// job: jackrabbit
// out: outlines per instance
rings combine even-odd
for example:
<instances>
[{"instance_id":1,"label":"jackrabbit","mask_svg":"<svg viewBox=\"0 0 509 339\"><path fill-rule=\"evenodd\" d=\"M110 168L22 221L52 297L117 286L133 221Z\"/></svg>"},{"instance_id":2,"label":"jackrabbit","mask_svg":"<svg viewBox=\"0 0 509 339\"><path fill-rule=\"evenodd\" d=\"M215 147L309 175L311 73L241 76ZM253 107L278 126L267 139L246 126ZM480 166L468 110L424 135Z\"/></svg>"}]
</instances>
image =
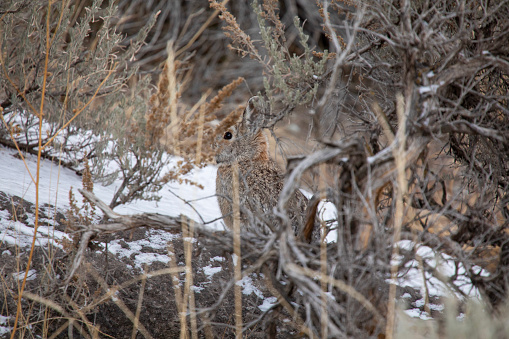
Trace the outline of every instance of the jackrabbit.
<instances>
[{"instance_id":1,"label":"jackrabbit","mask_svg":"<svg viewBox=\"0 0 509 339\"><path fill-rule=\"evenodd\" d=\"M272 211L277 202L283 186L283 172L274 161L270 158L267 138L260 126L264 115L259 112L263 104L262 98L252 97L248 102L240 123L222 132L218 137L216 145L217 149L215 158L218 165L216 181L216 192L221 212L227 227L233 228L232 202L233 190L232 173L234 164L238 163L239 175L239 189L241 226L244 230L250 223L247 221L256 216L263 217ZM308 201L298 189L288 203L287 210L294 230L302 226Z\"/></svg>"}]
</instances>

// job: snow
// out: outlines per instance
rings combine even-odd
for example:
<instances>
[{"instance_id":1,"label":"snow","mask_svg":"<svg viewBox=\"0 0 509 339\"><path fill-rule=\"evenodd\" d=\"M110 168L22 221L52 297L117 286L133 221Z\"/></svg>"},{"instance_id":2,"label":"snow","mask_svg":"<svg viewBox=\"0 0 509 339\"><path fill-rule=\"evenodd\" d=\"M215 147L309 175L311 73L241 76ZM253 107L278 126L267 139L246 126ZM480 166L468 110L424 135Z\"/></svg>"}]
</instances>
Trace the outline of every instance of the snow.
<instances>
[{"instance_id":1,"label":"snow","mask_svg":"<svg viewBox=\"0 0 509 339\"><path fill-rule=\"evenodd\" d=\"M318 206L317 215L319 215L320 219L326 222L333 220L337 220L337 210L334 204L326 201L321 201ZM332 230L327 234L326 241L329 243L337 241L337 231L335 230L337 227L337 221L329 225ZM312 193L310 193L302 189L301 188L301 193L308 199L312 198ZM345 162L348 160L346 158Z\"/></svg>"},{"instance_id":2,"label":"snow","mask_svg":"<svg viewBox=\"0 0 509 339\"><path fill-rule=\"evenodd\" d=\"M253 293L260 298L264 298L263 294L253 283L253 279L249 276L245 276L239 281L237 281L236 285L241 286L243 287L243 291L242 291L244 295L249 295Z\"/></svg>"},{"instance_id":3,"label":"snow","mask_svg":"<svg viewBox=\"0 0 509 339\"><path fill-rule=\"evenodd\" d=\"M1 213L6 211L0 211L0 243L6 243L23 248L30 248L32 243L34 234L34 228L26 225L18 221L11 220L5 213ZM36 246L46 247L50 244L57 247L62 248L60 242L55 240L62 240L64 237L69 238L67 234L46 226L39 226L37 231L38 235L36 239Z\"/></svg>"},{"instance_id":4,"label":"snow","mask_svg":"<svg viewBox=\"0 0 509 339\"><path fill-rule=\"evenodd\" d=\"M399 249L410 250L416 246L416 256L419 257L430 266L435 269L447 280L454 276L456 280L456 284L465 295L471 298L480 298L479 290L473 288L472 284L464 277L465 269L461 263L456 263L451 256L433 251L430 247L418 245L408 240L403 240L398 243ZM405 275L397 279L398 286L408 286L421 290L422 295L425 295L425 286L428 290L429 295L438 296L447 296L454 293L460 299L464 298L457 292L453 291L442 281L425 271L426 279L426 287L424 283L421 269L418 260L411 260L404 266L409 271L405 271ZM400 264L402 256L397 257L392 260L394 264ZM483 275L488 274L479 267L475 267L475 270Z\"/></svg>"},{"instance_id":5,"label":"snow","mask_svg":"<svg viewBox=\"0 0 509 339\"><path fill-rule=\"evenodd\" d=\"M431 93L433 94L437 92L438 88L444 84L443 80L440 84L434 84L427 86L423 86L419 87L419 92L420 94Z\"/></svg>"},{"instance_id":6,"label":"snow","mask_svg":"<svg viewBox=\"0 0 509 339\"><path fill-rule=\"evenodd\" d=\"M37 270L31 269L28 272L27 278L26 281L35 280L37 276L36 271ZM23 272L12 273L13 278L16 280L22 281L24 278L25 274L24 270Z\"/></svg>"},{"instance_id":7,"label":"snow","mask_svg":"<svg viewBox=\"0 0 509 339\"><path fill-rule=\"evenodd\" d=\"M108 245L108 250L120 258L131 258L135 264L134 268L140 269L141 271L146 264L151 264L154 262L161 262L167 264L170 262L171 258L167 249L168 243L178 237L178 235L173 234L159 230L148 230L144 238L139 240L126 242L122 239L118 239L111 241ZM143 252L144 247L152 249L150 250L160 250L166 254L147 252Z\"/></svg>"},{"instance_id":8,"label":"snow","mask_svg":"<svg viewBox=\"0 0 509 339\"><path fill-rule=\"evenodd\" d=\"M124 206L118 206L115 211L122 214L157 213L173 216L184 214L196 220L205 222L217 219L221 216L215 195L215 185L216 169L213 165L194 171L185 177L204 186L204 190L187 184L169 183L160 192L161 198L160 202L136 201ZM148 230L145 238L135 241L126 242L121 239L111 241L108 245L108 250L119 257L130 258L134 263L133 269L143 270L144 265L158 261L167 264L171 259L166 245L177 236L160 230ZM0 146L0 191L17 196L35 204L35 186L29 174L35 175L37 166L36 157L31 155L25 155L26 164L16 156L18 152ZM51 204L61 211L68 209L69 205L68 200L69 191L72 187L78 201L82 200L76 189L82 187L81 178L73 171L43 159L40 166L39 205ZM27 224L14 220L8 211L0 211L0 243L7 243L26 249L30 247L34 238L33 217L29 215ZM446 278L465 271L462 266L456 267L451 257L436 253L430 248L421 245L415 252L430 265L437 268ZM40 225L37 230L36 245L44 247L51 246L61 247L61 240L70 236L54 229L54 210L47 208L46 213L49 217L42 220L50 226ZM412 260L407 264L408 272L404 278L398 279L397 284L401 286L411 286L421 290L425 287L417 260ZM260 290L253 283L252 277L246 276L236 284L242 286L244 294L248 295L253 293L263 300L259 308L263 311L268 309L276 302L275 298L265 298ZM103 201L109 202L121 181L117 181L107 187L99 184L94 185L94 194ZM444 283L433 277L427 275L427 287L430 295L443 295L452 293ZM211 263L202 268L205 275L210 279L222 270L221 266L214 266L215 261L219 264L225 261L224 257L217 256L211 259ZM322 202L319 207L320 215L324 221L336 219L337 212L333 204ZM466 280L461 288L467 296L478 296L478 292L472 289L472 284ZM400 241L399 246L403 249L411 249L415 244L408 241ZM224 226L220 220L207 225L214 229L223 230ZM427 317L419 311L409 309L406 313L412 316ZM335 241L337 234L335 230L326 237L328 242ZM0 316L0 335L6 328L1 324L8 318ZM12 275L16 279L23 279L24 271ZM29 279L33 279L37 276L35 271L29 270ZM143 252L144 247L154 249L159 253ZM200 292L204 287L193 286L194 292ZM479 273L484 274L480 268L475 268ZM239 258L232 254L234 262ZM189 238L188 240L194 243L196 239ZM2 255L12 253L5 250ZM306 196L311 195L303 191ZM393 258L397 261L402 258Z\"/></svg>"},{"instance_id":9,"label":"snow","mask_svg":"<svg viewBox=\"0 0 509 339\"><path fill-rule=\"evenodd\" d=\"M264 300L262 304L258 306L259 309L264 312L268 310L276 304L277 300L277 298L275 297L271 297L264 299Z\"/></svg>"},{"instance_id":10,"label":"snow","mask_svg":"<svg viewBox=\"0 0 509 339\"><path fill-rule=\"evenodd\" d=\"M405 313L409 316L415 318L420 318L423 320L431 320L432 318L425 312L424 312L417 308L413 309L411 309L405 310Z\"/></svg>"},{"instance_id":11,"label":"snow","mask_svg":"<svg viewBox=\"0 0 509 339\"><path fill-rule=\"evenodd\" d=\"M436 92L439 87L439 85L433 84L434 85L427 86L423 86L419 87L419 93L422 94L430 92L432 93L436 93Z\"/></svg>"},{"instance_id":12,"label":"snow","mask_svg":"<svg viewBox=\"0 0 509 339\"><path fill-rule=\"evenodd\" d=\"M0 315L0 336L5 335L11 332L11 328L3 325L8 325L10 317L8 317Z\"/></svg>"},{"instance_id":13,"label":"snow","mask_svg":"<svg viewBox=\"0 0 509 339\"><path fill-rule=\"evenodd\" d=\"M209 279L212 279L212 276L217 273L221 271L221 266L215 267L212 266L212 265L208 265L204 267L203 266L203 271L205 275L207 275Z\"/></svg>"},{"instance_id":14,"label":"snow","mask_svg":"<svg viewBox=\"0 0 509 339\"><path fill-rule=\"evenodd\" d=\"M232 257L233 265L236 266L237 266L238 260L238 256L234 253L233 252Z\"/></svg>"},{"instance_id":15,"label":"snow","mask_svg":"<svg viewBox=\"0 0 509 339\"><path fill-rule=\"evenodd\" d=\"M199 293L205 289L204 287L196 286L192 285L194 286L191 286L191 288L195 293Z\"/></svg>"},{"instance_id":16,"label":"snow","mask_svg":"<svg viewBox=\"0 0 509 339\"><path fill-rule=\"evenodd\" d=\"M137 201L121 206L116 207L115 211L122 214L157 213L173 216L184 214L196 220L204 220L205 222L219 218L221 215L215 194L215 179L217 170L215 166L208 166L202 169L197 169L185 177L202 185L203 189L190 185L170 183L160 192L161 198L160 202L150 201ZM73 171L47 160L42 160L40 168L39 199L39 205L50 204L62 210L69 208L68 198L71 187L76 196L77 200L81 200L76 189L82 187L81 178ZM26 167L22 160L15 157L16 151L0 147L0 190L20 197L35 204L35 186L27 170L35 177L37 165L36 157L28 154L24 155L26 160ZM118 180L108 187L98 184L94 185L94 193L98 198L107 203L112 199L116 189L122 183ZM223 230L222 221L216 221L208 225L214 229ZM184 201L190 201L191 207ZM177 158L169 166L173 165Z\"/></svg>"}]
</instances>

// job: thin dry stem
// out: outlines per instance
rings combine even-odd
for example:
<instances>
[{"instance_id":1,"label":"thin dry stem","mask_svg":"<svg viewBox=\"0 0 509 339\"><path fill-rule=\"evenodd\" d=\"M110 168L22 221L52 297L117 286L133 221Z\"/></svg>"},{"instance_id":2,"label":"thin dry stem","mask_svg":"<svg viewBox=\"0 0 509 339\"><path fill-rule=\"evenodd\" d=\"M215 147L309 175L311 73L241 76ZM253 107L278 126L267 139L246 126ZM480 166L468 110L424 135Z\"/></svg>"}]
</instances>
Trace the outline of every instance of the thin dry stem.
<instances>
[{"instance_id":1,"label":"thin dry stem","mask_svg":"<svg viewBox=\"0 0 509 339\"><path fill-rule=\"evenodd\" d=\"M183 234L184 246L186 265L186 281L184 287L184 300L188 300L189 306L190 319L191 327L191 335L193 339L197 338L198 333L197 328L197 323L195 301L194 289L190 288L193 286L193 272L192 265L193 255L192 257L193 249L194 222L194 220L190 219L187 227L183 225Z\"/></svg>"},{"instance_id":2,"label":"thin dry stem","mask_svg":"<svg viewBox=\"0 0 509 339\"><path fill-rule=\"evenodd\" d=\"M327 270L328 266L327 251L327 246L326 239L327 233L326 226L324 221L320 219L320 267L321 273L324 277L328 274ZM328 326L329 318L328 320L327 301L328 297L327 295L328 289L328 285L325 280L321 280L321 287L322 291L321 296L322 300L321 323L321 333L322 337L327 338L328 336ZM326 165L322 163L319 167L320 174L319 187L319 191L323 192L320 200L325 199L326 183L324 179L326 176Z\"/></svg>"},{"instance_id":3,"label":"thin dry stem","mask_svg":"<svg viewBox=\"0 0 509 339\"><path fill-rule=\"evenodd\" d=\"M171 241L168 244L168 254L170 258L169 265L175 271L171 275L171 281L173 285L176 306L179 313L180 328L187 328L187 323L186 319L182 315L186 313L186 306L183 300L178 273L176 270L178 269L175 253L174 247ZM182 330L181 335L182 337Z\"/></svg>"},{"instance_id":4,"label":"thin dry stem","mask_svg":"<svg viewBox=\"0 0 509 339\"><path fill-rule=\"evenodd\" d=\"M133 329L131 337L131 339L135 339L138 331L139 319L142 307L143 297L145 290L146 283L147 277L146 273L147 271L147 267L145 266L140 288L140 291L138 297L138 301L133 325Z\"/></svg>"},{"instance_id":5,"label":"thin dry stem","mask_svg":"<svg viewBox=\"0 0 509 339\"><path fill-rule=\"evenodd\" d=\"M395 161L397 172L396 205L395 212L392 259L391 270L391 282L389 292L388 311L386 329L386 338L392 339L394 334L396 303L396 287L399 265L396 261L399 253L399 248L398 244L401 237L401 231L404 215L404 197L407 191L408 182L406 178L406 160L404 156L406 143L406 118L409 114L408 110L411 105L410 101L405 104L405 100L402 95L397 95L397 104L398 122L399 126L395 141L398 141L398 147L393 149L393 154Z\"/></svg>"},{"instance_id":6,"label":"thin dry stem","mask_svg":"<svg viewBox=\"0 0 509 339\"><path fill-rule=\"evenodd\" d=\"M45 58L43 76L43 83L39 116L38 137L37 167L35 179L35 210L34 233L31 245L30 251L22 284L17 302L17 308L14 326L12 330L11 339L15 337L19 317L22 311L21 299L25 288L28 275L32 261L35 248L35 244L37 237L37 232L39 224L39 186L40 172L42 148L42 121L46 88L47 82L48 65L50 50L50 23L51 3L48 3L48 8L46 22L46 43Z\"/></svg>"},{"instance_id":7,"label":"thin dry stem","mask_svg":"<svg viewBox=\"0 0 509 339\"><path fill-rule=\"evenodd\" d=\"M191 286L190 278L192 280L192 268L190 260L191 260L189 253L191 247L191 255L192 253L192 240L189 233L189 224L185 218L183 218L182 223L182 235L184 243L185 263L185 274L186 278L183 291L181 307L180 312L180 321L182 326L180 330L180 338L184 339L188 338L187 312L189 303L189 293Z\"/></svg>"},{"instance_id":8,"label":"thin dry stem","mask_svg":"<svg viewBox=\"0 0 509 339\"><path fill-rule=\"evenodd\" d=\"M240 236L241 232L240 223L241 223L240 214L239 180L239 171L238 164L234 164L232 171L233 194L232 198L233 202L233 238L234 256L233 260L234 270L234 278L235 284L234 288L235 300L235 317L236 339L242 339L242 334L243 323L242 318L242 291L239 283L242 279L241 240Z\"/></svg>"}]
</instances>

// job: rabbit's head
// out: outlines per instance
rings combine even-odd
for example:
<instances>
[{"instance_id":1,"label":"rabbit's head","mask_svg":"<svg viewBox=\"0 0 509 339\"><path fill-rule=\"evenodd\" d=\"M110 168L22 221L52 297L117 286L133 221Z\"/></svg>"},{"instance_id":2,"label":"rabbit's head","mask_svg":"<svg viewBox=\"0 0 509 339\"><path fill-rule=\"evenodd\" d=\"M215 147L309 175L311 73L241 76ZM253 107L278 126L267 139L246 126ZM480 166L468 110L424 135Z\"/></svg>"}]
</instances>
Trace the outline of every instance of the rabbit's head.
<instances>
[{"instance_id":1,"label":"rabbit's head","mask_svg":"<svg viewBox=\"0 0 509 339\"><path fill-rule=\"evenodd\" d=\"M250 161L261 162L268 161L269 157L268 150L268 142L266 137L261 128L263 117L259 111L263 104L262 99L256 96L249 99L247 106L243 113L241 121L235 125L219 133L216 140L216 162L220 165L229 165L235 162L241 162Z\"/></svg>"}]
</instances>

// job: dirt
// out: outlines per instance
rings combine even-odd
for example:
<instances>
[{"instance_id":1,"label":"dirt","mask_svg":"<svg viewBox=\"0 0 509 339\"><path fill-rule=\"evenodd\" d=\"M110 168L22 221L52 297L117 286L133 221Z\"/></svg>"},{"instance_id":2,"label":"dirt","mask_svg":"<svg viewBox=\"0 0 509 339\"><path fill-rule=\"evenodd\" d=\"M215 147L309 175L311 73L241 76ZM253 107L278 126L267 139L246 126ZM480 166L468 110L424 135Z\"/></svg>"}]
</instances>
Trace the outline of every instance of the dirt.
<instances>
[{"instance_id":1,"label":"dirt","mask_svg":"<svg viewBox=\"0 0 509 339\"><path fill-rule=\"evenodd\" d=\"M19 336L28 338L50 335L60 330L56 338L67 338L72 334L76 338L85 338L93 335L94 331L99 330L99 338L131 338L134 326L132 319L140 305L139 324L154 338L174 338L180 336L181 324L172 277L169 273L142 279L133 279L143 274L142 270L136 267L132 257L119 258L106 251L106 243L114 239L122 239L121 246L128 247L133 242L145 238L150 230L138 229L134 231L119 232L107 237L94 239L93 250L89 249L83 263L67 287L62 283L75 252L69 244L63 250L57 246L36 247L30 269L36 272L26 284L25 291L29 293L21 301L24 320L18 322ZM232 290L226 293L224 300L216 305L232 278L231 255L215 249L204 247L199 238L193 245L192 261L195 305L198 311L197 320L197 337L205 337L206 332L214 337L235 338L234 298ZM2 296L0 303L0 314L8 319L1 326L13 327L16 312L17 296L21 286L23 273L26 268L29 249L2 242L0 248L2 287ZM261 319L262 312L259 307L264 299L253 293L242 296L243 320L245 324L260 318L260 322L248 329L249 338L266 338L265 328L272 319L277 321L279 330L278 337L284 338L295 334L295 329L289 325L291 318L283 321L284 315L276 318L269 314ZM0 192L0 210L15 212L19 220L28 220L33 217L35 209L33 204L20 198L9 196ZM185 256L182 234L177 233L171 243L179 266L184 266ZM170 263L155 262L145 267L148 273L170 268ZM261 274L251 274L254 285L268 297ZM140 252L149 253L168 252L145 245ZM178 276L181 295L183 293L186 277L181 272ZM220 267L220 271L212 275L206 275L206 266ZM59 212L57 228L64 230L63 213ZM75 318L74 327L67 325L67 317ZM186 325L191 328L189 313L186 318ZM138 329L136 338L143 338L142 331ZM107 290L118 291L111 297ZM0 337L7 338L11 335L7 333Z\"/></svg>"}]
</instances>

